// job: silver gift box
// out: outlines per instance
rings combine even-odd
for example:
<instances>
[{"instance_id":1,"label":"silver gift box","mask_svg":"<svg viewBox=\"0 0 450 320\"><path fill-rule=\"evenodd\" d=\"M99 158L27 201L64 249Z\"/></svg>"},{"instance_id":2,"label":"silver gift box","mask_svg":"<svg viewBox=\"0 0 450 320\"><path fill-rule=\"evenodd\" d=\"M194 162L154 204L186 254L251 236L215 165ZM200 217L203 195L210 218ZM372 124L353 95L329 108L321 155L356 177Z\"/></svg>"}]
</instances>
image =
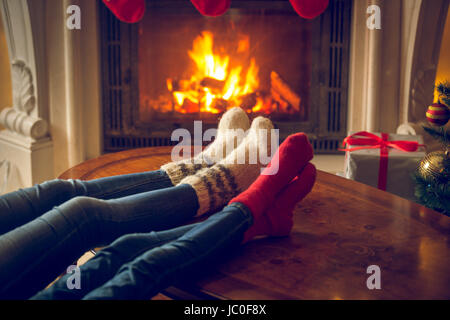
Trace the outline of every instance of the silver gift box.
<instances>
[{"instance_id":1,"label":"silver gift box","mask_svg":"<svg viewBox=\"0 0 450 320\"><path fill-rule=\"evenodd\" d=\"M414 191L415 184L411 176L417 168L421 160L426 156L425 147L419 147L417 151L413 152L406 152L391 148L388 149L388 163L386 191L410 200L415 201ZM378 186L378 179L380 159L380 149L363 149L355 151L347 151L345 158L345 177L377 188ZM416 141L420 144L423 144L423 138L419 135L409 135L389 134L389 141L399 140L410 141ZM355 146L347 145L345 149L359 146ZM380 137L381 133L372 133Z\"/></svg>"}]
</instances>

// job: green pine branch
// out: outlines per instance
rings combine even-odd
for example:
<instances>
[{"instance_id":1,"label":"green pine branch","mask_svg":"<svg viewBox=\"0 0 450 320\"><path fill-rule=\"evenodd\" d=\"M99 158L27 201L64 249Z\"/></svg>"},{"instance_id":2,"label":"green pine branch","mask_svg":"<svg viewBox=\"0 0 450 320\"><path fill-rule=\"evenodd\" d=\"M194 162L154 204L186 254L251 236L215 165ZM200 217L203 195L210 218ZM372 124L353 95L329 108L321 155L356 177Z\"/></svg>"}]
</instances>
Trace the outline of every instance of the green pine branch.
<instances>
[{"instance_id":1,"label":"green pine branch","mask_svg":"<svg viewBox=\"0 0 450 320\"><path fill-rule=\"evenodd\" d=\"M416 172L413 176L413 178L416 184L415 189L415 196L419 203L427 207L444 214L450 217L450 184L448 181L444 182L434 181L428 181L424 179Z\"/></svg>"},{"instance_id":2,"label":"green pine branch","mask_svg":"<svg viewBox=\"0 0 450 320\"><path fill-rule=\"evenodd\" d=\"M448 98L441 98L441 99L446 106L449 107L450 107L450 99Z\"/></svg>"},{"instance_id":3,"label":"green pine branch","mask_svg":"<svg viewBox=\"0 0 450 320\"><path fill-rule=\"evenodd\" d=\"M436 88L440 95L441 94L446 95L446 96L450 96L450 83L447 81L446 81L438 84Z\"/></svg>"},{"instance_id":4,"label":"green pine branch","mask_svg":"<svg viewBox=\"0 0 450 320\"><path fill-rule=\"evenodd\" d=\"M440 96L444 96L440 98L443 103L448 107L450 107L450 83L447 81L443 82L442 82L437 85L436 88Z\"/></svg>"},{"instance_id":5,"label":"green pine branch","mask_svg":"<svg viewBox=\"0 0 450 320\"><path fill-rule=\"evenodd\" d=\"M450 132L449 130L445 130L442 128L439 130L429 127L425 126L423 126L423 128L429 135L435 139L440 141L444 146L444 147L448 145L448 143L450 140Z\"/></svg>"}]
</instances>

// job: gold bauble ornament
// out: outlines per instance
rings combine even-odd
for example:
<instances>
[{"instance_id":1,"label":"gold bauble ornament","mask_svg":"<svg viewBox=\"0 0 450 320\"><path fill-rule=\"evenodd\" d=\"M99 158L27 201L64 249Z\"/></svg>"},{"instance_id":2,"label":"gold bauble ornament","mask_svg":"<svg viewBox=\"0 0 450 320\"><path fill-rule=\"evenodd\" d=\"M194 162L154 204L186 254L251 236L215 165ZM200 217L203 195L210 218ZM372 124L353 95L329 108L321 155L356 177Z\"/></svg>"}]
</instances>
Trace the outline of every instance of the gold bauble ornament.
<instances>
[{"instance_id":1,"label":"gold bauble ornament","mask_svg":"<svg viewBox=\"0 0 450 320\"><path fill-rule=\"evenodd\" d=\"M448 182L450 179L450 159L448 151L435 151L437 152L432 152L427 155L422 159L418 168L418 172L421 177L428 181L433 181Z\"/></svg>"}]
</instances>

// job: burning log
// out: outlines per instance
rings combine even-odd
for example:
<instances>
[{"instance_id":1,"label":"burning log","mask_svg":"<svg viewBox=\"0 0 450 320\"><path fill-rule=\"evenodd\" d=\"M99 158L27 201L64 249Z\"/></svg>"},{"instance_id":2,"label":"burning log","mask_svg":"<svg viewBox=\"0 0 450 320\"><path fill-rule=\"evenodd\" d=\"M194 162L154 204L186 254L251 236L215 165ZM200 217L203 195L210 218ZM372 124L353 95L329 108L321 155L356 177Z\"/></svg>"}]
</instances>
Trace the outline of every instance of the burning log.
<instances>
[{"instance_id":1,"label":"burning log","mask_svg":"<svg viewBox=\"0 0 450 320\"><path fill-rule=\"evenodd\" d=\"M223 89L225 85L225 81L219 80L213 78L207 77L206 77L202 79L200 83L201 86L204 87L211 89L214 91L222 92Z\"/></svg>"},{"instance_id":2,"label":"burning log","mask_svg":"<svg viewBox=\"0 0 450 320\"><path fill-rule=\"evenodd\" d=\"M288 108L289 107L289 103L281 97L281 95L276 91L272 88L271 91L272 98L276 103L277 107L277 111L281 111L285 112Z\"/></svg>"},{"instance_id":3,"label":"burning log","mask_svg":"<svg viewBox=\"0 0 450 320\"><path fill-rule=\"evenodd\" d=\"M257 96L255 92L253 93L247 94L241 97L242 101L240 107L244 109L244 110L248 109L250 110L256 105L257 101Z\"/></svg>"},{"instance_id":4,"label":"burning log","mask_svg":"<svg viewBox=\"0 0 450 320\"><path fill-rule=\"evenodd\" d=\"M181 108L183 114L184 113L192 113L199 112L199 107L197 103L195 103L188 99L185 99Z\"/></svg>"},{"instance_id":5,"label":"burning log","mask_svg":"<svg viewBox=\"0 0 450 320\"><path fill-rule=\"evenodd\" d=\"M271 85L272 87L271 92L274 99L281 104L283 100L291 105L296 111L300 111L300 107L301 99L289 86L280 76L279 74L272 70L271 75Z\"/></svg>"},{"instance_id":6,"label":"burning log","mask_svg":"<svg viewBox=\"0 0 450 320\"><path fill-rule=\"evenodd\" d=\"M169 91L172 92L178 92L189 91L191 88L191 82L188 80L169 79L171 78L167 79L167 86Z\"/></svg>"},{"instance_id":7,"label":"burning log","mask_svg":"<svg viewBox=\"0 0 450 320\"><path fill-rule=\"evenodd\" d=\"M220 112L225 112L227 110L228 106L228 101L224 100L225 99L217 98L219 99L214 99L214 101L212 105L213 108L222 111Z\"/></svg>"}]
</instances>

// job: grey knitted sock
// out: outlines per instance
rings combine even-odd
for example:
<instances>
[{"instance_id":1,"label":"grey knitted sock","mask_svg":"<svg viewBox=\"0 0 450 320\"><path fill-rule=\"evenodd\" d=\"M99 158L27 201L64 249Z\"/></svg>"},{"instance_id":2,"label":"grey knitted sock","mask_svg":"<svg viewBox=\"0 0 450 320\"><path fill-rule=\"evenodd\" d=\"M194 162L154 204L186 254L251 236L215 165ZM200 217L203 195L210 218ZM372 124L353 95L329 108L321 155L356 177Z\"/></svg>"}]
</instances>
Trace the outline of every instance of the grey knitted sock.
<instances>
[{"instance_id":1,"label":"grey knitted sock","mask_svg":"<svg viewBox=\"0 0 450 320\"><path fill-rule=\"evenodd\" d=\"M239 146L229 154L226 158L209 168L202 169L195 174L187 177L181 180L180 184L188 184L192 186L196 192L199 204L199 208L197 212L197 216L210 212L216 211L224 206L234 197L241 192L247 189L250 185L259 175L263 166L258 155L262 153L270 157L272 151L271 144L272 146L273 124L269 119L261 117L255 118L247 135Z\"/></svg>"},{"instance_id":2,"label":"grey knitted sock","mask_svg":"<svg viewBox=\"0 0 450 320\"><path fill-rule=\"evenodd\" d=\"M218 130L216 139L211 144L207 146L205 150L194 157L190 159L186 159L169 163L162 166L161 169L166 172L174 185L178 184L183 178L194 174L199 170L206 167L211 167L213 164L222 160L238 146L244 137L244 133L249 129L250 125L248 117L245 111L238 107L235 107L225 112L218 125Z\"/></svg>"}]
</instances>

